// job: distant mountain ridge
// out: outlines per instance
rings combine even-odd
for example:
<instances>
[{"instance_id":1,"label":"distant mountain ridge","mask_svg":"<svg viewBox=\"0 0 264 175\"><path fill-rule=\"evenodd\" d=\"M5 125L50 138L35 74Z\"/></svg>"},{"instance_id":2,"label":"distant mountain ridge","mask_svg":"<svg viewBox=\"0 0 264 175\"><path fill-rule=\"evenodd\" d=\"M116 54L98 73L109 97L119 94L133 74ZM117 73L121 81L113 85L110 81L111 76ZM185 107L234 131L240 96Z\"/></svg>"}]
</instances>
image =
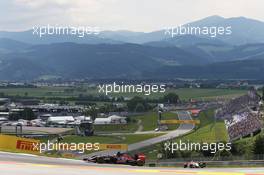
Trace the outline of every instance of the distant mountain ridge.
<instances>
[{"instance_id":1,"label":"distant mountain ridge","mask_svg":"<svg viewBox=\"0 0 264 175\"><path fill-rule=\"evenodd\" d=\"M240 46L228 46L225 52L221 52L226 45L196 45L197 49L188 49L173 47L159 47L134 44L104 44L94 45L70 43L58 43L54 44L29 46L24 49L6 53L0 53L0 80L33 80L45 76L58 77L62 77L66 79L85 78L128 78L126 79L163 78L169 79L178 78L241 78L260 79L264 78L262 73L264 69L264 54L263 52L264 44L251 44ZM212 59L214 53L214 59L218 59L225 55L231 59L220 62ZM201 47L210 47L210 49L205 50ZM248 59L243 59L237 60L238 56L239 57ZM200 48L200 52L196 51ZM218 52L215 50L221 50Z\"/></svg>"},{"instance_id":2,"label":"distant mountain ridge","mask_svg":"<svg viewBox=\"0 0 264 175\"><path fill-rule=\"evenodd\" d=\"M132 76L137 77L141 77L144 70L148 69L153 70L163 65L200 65L207 64L208 61L198 57L181 49L172 47L168 48L159 48L134 44L124 44L118 45L104 44L94 45L70 43L56 43L58 44L38 45L29 47L23 51L5 54L0 55L0 79L25 79L34 77L36 79L43 75L61 76L67 78L90 78L95 77L99 78L106 77L128 77ZM34 64L37 69L31 68Z\"/></svg>"},{"instance_id":3,"label":"distant mountain ridge","mask_svg":"<svg viewBox=\"0 0 264 175\"><path fill-rule=\"evenodd\" d=\"M75 36L60 35L58 36L45 36L41 38L32 34L34 30L30 30L22 32L0 32L0 38L7 38L31 44L46 44L62 42L70 42L92 44L99 44L106 43L110 44L131 43L141 44L151 42L161 41L166 40L170 38L169 36L164 34L166 29L160 29L162 30L146 33L142 32L120 31L101 31L99 35L88 35L82 38ZM215 26L220 26L224 27L231 26L232 28L232 35L219 35L216 39L220 40L228 44L239 45L251 43L264 43L264 22L256 20L243 17L225 18L215 15L200 20L185 24L186 25L198 27L208 26L206 27ZM205 36L197 36L200 37L207 37Z\"/></svg>"},{"instance_id":4,"label":"distant mountain ridge","mask_svg":"<svg viewBox=\"0 0 264 175\"><path fill-rule=\"evenodd\" d=\"M248 19L243 17L233 18L225 18L218 16L212 16L189 24L198 26L209 25L232 25L236 33L232 36L224 36L213 38L204 36L192 35L185 35L172 38L164 35L164 31L157 31L149 33L124 31L104 31L99 35L91 36L83 38L79 38L75 36L51 36L40 39L32 35L32 31L18 32L0 32L0 80L34 80L44 76L51 77L62 77L66 79L93 78L125 78L129 79L160 78L194 78L243 79L247 78L252 79L264 79L262 73L264 66L264 23L259 21Z\"/></svg>"},{"instance_id":5,"label":"distant mountain ridge","mask_svg":"<svg viewBox=\"0 0 264 175\"><path fill-rule=\"evenodd\" d=\"M230 35L219 35L215 38L225 43L233 45L241 45L251 43L264 43L264 22L256 20L243 17L224 18L216 15L214 16L206 17L206 18L183 25L184 26L204 27L213 27L211 26L220 27L226 27L231 26L232 28L232 34ZM170 35L165 35L165 29L148 33L146 33L136 34L138 35L131 37L126 40L121 40L124 42L129 42L141 44L145 43L152 42L162 41L170 39ZM211 39L215 39L214 38L210 38L207 36L203 36L199 35L198 37L202 37ZM174 26L172 27L176 27L178 26ZM177 36L180 37L182 36Z\"/></svg>"},{"instance_id":6,"label":"distant mountain ridge","mask_svg":"<svg viewBox=\"0 0 264 175\"><path fill-rule=\"evenodd\" d=\"M57 43L72 42L76 43L95 44L100 44L104 43L113 44L118 44L123 43L122 41L112 40L113 39L99 37L99 36L94 34L86 35L83 37L79 37L76 35L69 35L65 34L57 35L45 35L41 37L35 34L33 34L33 30L26 30L28 31L18 32L1 32L0 30L0 38L6 38L14 40L21 42L32 44L46 44Z\"/></svg>"}]
</instances>

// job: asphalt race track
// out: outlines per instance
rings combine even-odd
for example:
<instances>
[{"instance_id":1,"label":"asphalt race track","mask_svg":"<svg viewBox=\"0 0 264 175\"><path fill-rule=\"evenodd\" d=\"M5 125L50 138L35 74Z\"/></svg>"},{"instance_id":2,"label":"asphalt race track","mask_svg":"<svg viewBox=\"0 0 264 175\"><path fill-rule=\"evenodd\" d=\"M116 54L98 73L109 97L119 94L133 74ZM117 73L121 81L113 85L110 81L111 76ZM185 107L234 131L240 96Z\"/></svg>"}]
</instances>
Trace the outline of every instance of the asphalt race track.
<instances>
[{"instance_id":1,"label":"asphalt race track","mask_svg":"<svg viewBox=\"0 0 264 175\"><path fill-rule=\"evenodd\" d=\"M170 168L158 168L136 167L129 166L123 165L106 165L90 164L82 161L76 160L72 160L51 158L43 157L21 154L10 153L6 153L0 152L0 175L115 175L119 174L126 175L163 175L264 175L264 168L231 168L217 169L213 168L197 169Z\"/></svg>"}]
</instances>

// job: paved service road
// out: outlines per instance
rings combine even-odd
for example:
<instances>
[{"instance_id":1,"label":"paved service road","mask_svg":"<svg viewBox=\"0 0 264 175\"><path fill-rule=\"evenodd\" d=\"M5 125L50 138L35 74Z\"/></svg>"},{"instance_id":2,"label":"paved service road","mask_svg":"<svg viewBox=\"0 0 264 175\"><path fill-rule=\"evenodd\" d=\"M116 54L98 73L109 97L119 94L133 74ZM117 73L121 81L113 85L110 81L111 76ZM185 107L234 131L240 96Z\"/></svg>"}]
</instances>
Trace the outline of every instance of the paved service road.
<instances>
[{"instance_id":1,"label":"paved service road","mask_svg":"<svg viewBox=\"0 0 264 175\"><path fill-rule=\"evenodd\" d=\"M167 133L167 134L150 139L136 143L132 144L128 146L128 151L132 151L152 145L163 142L170 139L175 138L181 135L183 135L189 132L194 128L194 124L180 124L180 125L177 129ZM185 111L177 111L179 112L174 112L178 114L179 121L180 120L192 120L191 116L190 116L189 112ZM95 155L111 155L116 154L117 151L102 151L94 153L88 155L88 157Z\"/></svg>"},{"instance_id":2,"label":"paved service road","mask_svg":"<svg viewBox=\"0 0 264 175\"><path fill-rule=\"evenodd\" d=\"M72 130L72 128L62 128L46 127L35 127L23 126L23 133L38 134L59 134ZM15 133L15 126L2 126L2 132L6 132Z\"/></svg>"},{"instance_id":3,"label":"paved service road","mask_svg":"<svg viewBox=\"0 0 264 175\"><path fill-rule=\"evenodd\" d=\"M129 166L123 165L106 165L90 164L77 160L71 160L51 158L11 153L4 153L0 152L0 175L115 175L119 174L130 175L254 175L264 175L264 168L226 168L222 169L218 168L193 169L173 168L158 168L136 167Z\"/></svg>"}]
</instances>

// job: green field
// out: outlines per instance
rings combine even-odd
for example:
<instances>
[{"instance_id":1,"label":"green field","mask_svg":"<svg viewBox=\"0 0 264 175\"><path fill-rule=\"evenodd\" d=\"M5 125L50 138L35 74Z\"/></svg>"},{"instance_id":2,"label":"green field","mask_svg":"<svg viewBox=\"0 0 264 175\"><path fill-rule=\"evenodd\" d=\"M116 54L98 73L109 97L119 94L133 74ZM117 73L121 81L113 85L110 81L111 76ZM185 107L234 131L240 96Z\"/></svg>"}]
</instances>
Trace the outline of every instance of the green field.
<instances>
[{"instance_id":1,"label":"green field","mask_svg":"<svg viewBox=\"0 0 264 175\"><path fill-rule=\"evenodd\" d=\"M244 95L246 92L246 90L227 89L197 89L185 88L183 89L176 89L175 92L179 95L180 99L188 99L192 98L193 99L213 99L218 97L231 98L235 96L236 96Z\"/></svg>"},{"instance_id":2,"label":"green field","mask_svg":"<svg viewBox=\"0 0 264 175\"><path fill-rule=\"evenodd\" d=\"M27 88L0 88L0 93L4 93L4 95L12 96L31 97L36 97L40 98L49 97L58 97L62 98L73 97L77 97L81 94L82 95L100 95L97 88L85 87L77 87L73 88L63 87L49 87ZM224 97L228 98L244 94L246 90L223 89L206 89L186 88L182 88L180 89L168 89L167 88L166 93L173 92L177 93L180 97L180 99L191 99L189 98L198 99L207 99L219 97ZM161 97L165 94L163 93L152 93L151 95L147 96L143 94L137 93L113 93L109 96L116 97L120 96L129 97L138 96L142 96L150 98L157 98Z\"/></svg>"},{"instance_id":3,"label":"green field","mask_svg":"<svg viewBox=\"0 0 264 175\"><path fill-rule=\"evenodd\" d=\"M218 97L231 98L235 96L239 96L245 94L246 92L246 90L233 89L206 89L188 88L181 88L177 89L167 89L165 93L165 94L168 93L173 92L178 94L181 100L196 99L213 99ZM139 95L144 97L153 98L159 98L164 96L164 93L154 93L148 96L142 95L144 94L126 93L120 93L118 94L111 94L111 96L121 96L132 97L136 95Z\"/></svg>"},{"instance_id":4,"label":"green field","mask_svg":"<svg viewBox=\"0 0 264 175\"><path fill-rule=\"evenodd\" d=\"M156 112L150 112L140 116L138 116L134 117L138 120L141 120L143 127L143 131L152 131L156 129L157 127L158 113ZM176 113L168 112L162 114L162 119L166 120L173 119L178 119L178 117ZM178 125L170 125L169 128L170 130L175 129L177 129Z\"/></svg>"},{"instance_id":5,"label":"green field","mask_svg":"<svg viewBox=\"0 0 264 175\"><path fill-rule=\"evenodd\" d=\"M95 132L106 132L110 133L115 132L129 133L134 132L138 129L138 127L137 123L130 123L128 124L122 124L118 125L114 124L100 125L94 125Z\"/></svg>"},{"instance_id":6,"label":"green field","mask_svg":"<svg viewBox=\"0 0 264 175\"><path fill-rule=\"evenodd\" d=\"M70 92L65 90L70 88L62 87L42 87L40 88L0 88L0 93L4 93L5 95L12 96L22 96L35 97L68 97L77 96L76 91L73 93L68 93Z\"/></svg>"}]
</instances>

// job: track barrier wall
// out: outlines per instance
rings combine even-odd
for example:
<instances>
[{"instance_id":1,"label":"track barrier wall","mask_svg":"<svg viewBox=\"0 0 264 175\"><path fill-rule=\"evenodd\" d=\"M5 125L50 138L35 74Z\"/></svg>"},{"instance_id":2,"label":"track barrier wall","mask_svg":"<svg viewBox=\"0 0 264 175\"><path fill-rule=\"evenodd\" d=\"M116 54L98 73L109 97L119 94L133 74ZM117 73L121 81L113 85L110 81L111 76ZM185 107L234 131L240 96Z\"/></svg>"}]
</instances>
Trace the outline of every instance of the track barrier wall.
<instances>
[{"instance_id":1,"label":"track barrier wall","mask_svg":"<svg viewBox=\"0 0 264 175\"><path fill-rule=\"evenodd\" d=\"M23 153L34 154L39 154L39 150L38 149L34 149L34 145L35 145L41 142L38 140L32 139L28 139L19 137L4 135L0 135L0 150L4 151L15 152Z\"/></svg>"}]
</instances>

